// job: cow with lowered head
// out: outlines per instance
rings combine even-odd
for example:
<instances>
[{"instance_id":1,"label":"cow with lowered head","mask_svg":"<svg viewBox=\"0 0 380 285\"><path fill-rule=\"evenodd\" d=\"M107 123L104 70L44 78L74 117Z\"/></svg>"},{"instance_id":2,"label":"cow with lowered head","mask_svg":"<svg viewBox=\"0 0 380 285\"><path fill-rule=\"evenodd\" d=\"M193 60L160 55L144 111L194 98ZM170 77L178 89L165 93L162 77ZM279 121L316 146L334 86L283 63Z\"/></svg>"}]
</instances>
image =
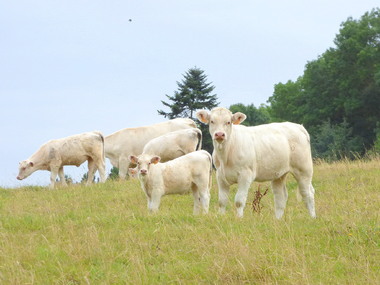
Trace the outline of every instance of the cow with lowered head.
<instances>
[{"instance_id":1,"label":"cow with lowered head","mask_svg":"<svg viewBox=\"0 0 380 285\"><path fill-rule=\"evenodd\" d=\"M98 169L100 176L101 183L106 180L105 167L104 144L104 138L101 132L89 132L49 141L43 145L28 159L19 163L19 173L17 177L18 180L22 180L28 177L34 172L38 170L47 170L51 172L50 181L50 188L54 188L56 178L58 174L61 184L66 185L64 174L63 166L70 165L80 166L83 162L88 161L88 177L87 184L92 183L94 176L94 174Z\"/></svg>"}]
</instances>

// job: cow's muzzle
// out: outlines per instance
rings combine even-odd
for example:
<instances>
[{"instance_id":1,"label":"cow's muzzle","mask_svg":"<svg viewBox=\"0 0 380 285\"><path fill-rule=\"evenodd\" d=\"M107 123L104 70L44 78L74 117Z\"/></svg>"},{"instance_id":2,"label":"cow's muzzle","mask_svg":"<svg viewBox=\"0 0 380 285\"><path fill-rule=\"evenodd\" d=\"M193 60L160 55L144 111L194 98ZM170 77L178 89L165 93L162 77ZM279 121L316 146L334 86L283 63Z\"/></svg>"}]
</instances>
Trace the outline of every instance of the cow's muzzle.
<instances>
[{"instance_id":1,"label":"cow's muzzle","mask_svg":"<svg viewBox=\"0 0 380 285\"><path fill-rule=\"evenodd\" d=\"M145 176L146 175L148 171L145 169L141 169L140 172L141 175Z\"/></svg>"},{"instance_id":2,"label":"cow's muzzle","mask_svg":"<svg viewBox=\"0 0 380 285\"><path fill-rule=\"evenodd\" d=\"M21 180L23 179L19 176L15 177L18 179L16 180Z\"/></svg>"},{"instance_id":3,"label":"cow's muzzle","mask_svg":"<svg viewBox=\"0 0 380 285\"><path fill-rule=\"evenodd\" d=\"M215 140L220 143L224 141L225 139L225 133L223 132L216 132L214 135L214 140Z\"/></svg>"}]
</instances>

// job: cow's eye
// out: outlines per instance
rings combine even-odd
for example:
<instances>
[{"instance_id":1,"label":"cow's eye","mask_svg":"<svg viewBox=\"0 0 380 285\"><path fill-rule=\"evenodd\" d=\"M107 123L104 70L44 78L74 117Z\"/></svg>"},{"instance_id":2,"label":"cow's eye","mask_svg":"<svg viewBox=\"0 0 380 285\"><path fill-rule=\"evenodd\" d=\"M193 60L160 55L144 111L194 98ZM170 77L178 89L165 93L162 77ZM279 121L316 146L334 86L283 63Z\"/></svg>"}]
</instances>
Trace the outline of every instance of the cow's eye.
<instances>
[{"instance_id":1,"label":"cow's eye","mask_svg":"<svg viewBox=\"0 0 380 285\"><path fill-rule=\"evenodd\" d=\"M232 123L229 121L228 120L227 125L230 125Z\"/></svg>"},{"instance_id":2,"label":"cow's eye","mask_svg":"<svg viewBox=\"0 0 380 285\"><path fill-rule=\"evenodd\" d=\"M211 124L214 124L214 121L211 120Z\"/></svg>"}]
</instances>

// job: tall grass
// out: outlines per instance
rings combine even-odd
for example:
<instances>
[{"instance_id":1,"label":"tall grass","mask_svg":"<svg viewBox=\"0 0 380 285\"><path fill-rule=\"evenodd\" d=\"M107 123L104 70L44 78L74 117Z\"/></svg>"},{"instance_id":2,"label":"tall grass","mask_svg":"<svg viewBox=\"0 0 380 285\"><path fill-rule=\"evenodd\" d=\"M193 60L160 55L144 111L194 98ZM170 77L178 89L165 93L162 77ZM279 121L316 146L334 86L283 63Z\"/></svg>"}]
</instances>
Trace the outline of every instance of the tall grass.
<instances>
[{"instance_id":1,"label":"tall grass","mask_svg":"<svg viewBox=\"0 0 380 285\"><path fill-rule=\"evenodd\" d=\"M26 187L14 189L0 189L0 284L200 284L380 284L380 160L353 162L347 161L328 164L320 161L315 165L314 186L316 190L316 201L317 219L311 219L302 203L297 203L295 194L296 184L292 178L288 179L289 199L284 218L278 221L274 218L273 195L271 191L261 199L261 213L257 214L251 207L258 185L253 184L243 219L235 218L232 200L237 187L231 189L231 202L228 213L224 216L217 215L217 188L214 182L209 215L192 216L192 195L164 196L158 215L148 214L146 199L137 180L122 182L109 181L88 187L77 185L54 190L38 187Z\"/></svg>"}]
</instances>

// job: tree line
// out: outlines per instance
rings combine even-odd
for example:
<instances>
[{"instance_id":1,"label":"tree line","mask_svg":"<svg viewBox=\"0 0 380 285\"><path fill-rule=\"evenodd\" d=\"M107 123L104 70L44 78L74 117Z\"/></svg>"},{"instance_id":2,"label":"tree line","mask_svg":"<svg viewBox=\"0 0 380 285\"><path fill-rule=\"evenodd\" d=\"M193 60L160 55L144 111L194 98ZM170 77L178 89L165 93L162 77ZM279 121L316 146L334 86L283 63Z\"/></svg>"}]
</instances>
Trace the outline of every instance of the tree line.
<instances>
[{"instance_id":1,"label":"tree line","mask_svg":"<svg viewBox=\"0 0 380 285\"><path fill-rule=\"evenodd\" d=\"M306 63L304 73L294 81L290 80L285 83L275 84L273 94L266 103L256 107L252 104L246 105L238 103L228 107L233 112L239 111L247 114L247 119L243 124L253 126L271 122L288 121L303 124L310 133L313 152L314 157L332 160L360 157L369 152L380 152L380 9L376 8L364 14L360 19L356 20L351 17L341 24L341 28L334 40L335 47L329 48L316 59ZM193 119L195 110L200 109L211 109L219 105L217 95L213 93L215 86L207 82L207 77L202 69L195 67L188 70L183 76L183 80L177 83L178 89L173 96L165 95L170 102L161 101L170 111L157 110L159 114L170 119L178 117L189 117ZM200 125L205 137L204 149L212 152L212 143L205 126Z\"/></svg>"}]
</instances>

